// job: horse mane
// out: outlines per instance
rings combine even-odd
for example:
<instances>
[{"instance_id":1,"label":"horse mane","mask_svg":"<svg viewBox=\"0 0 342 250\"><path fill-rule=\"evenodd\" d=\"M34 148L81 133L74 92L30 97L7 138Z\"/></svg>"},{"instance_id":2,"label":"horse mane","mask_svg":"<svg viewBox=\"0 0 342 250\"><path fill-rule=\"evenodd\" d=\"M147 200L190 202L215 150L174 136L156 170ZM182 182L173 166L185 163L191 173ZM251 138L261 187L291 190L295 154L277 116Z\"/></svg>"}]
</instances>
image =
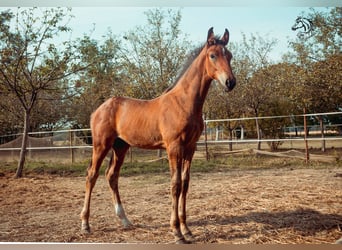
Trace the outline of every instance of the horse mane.
<instances>
[{"instance_id":1,"label":"horse mane","mask_svg":"<svg viewBox=\"0 0 342 250\"><path fill-rule=\"evenodd\" d=\"M166 93L173 89L177 84L180 79L184 74L189 67L195 59L200 53L204 46L203 45L197 47L188 53L187 59L184 62L175 79L174 83L167 88L164 92L165 93Z\"/></svg>"},{"instance_id":2,"label":"horse mane","mask_svg":"<svg viewBox=\"0 0 342 250\"><path fill-rule=\"evenodd\" d=\"M183 64L182 68L179 70L176 78L173 84L166 89L163 93L163 94L168 92L172 90L177 84L180 79L184 74L195 59L200 53L202 50L207 44L206 42L204 45L201 45L194 48L194 49L189 52L187 58ZM219 36L215 36L215 44L220 44L221 42L221 40L219 38Z\"/></svg>"}]
</instances>

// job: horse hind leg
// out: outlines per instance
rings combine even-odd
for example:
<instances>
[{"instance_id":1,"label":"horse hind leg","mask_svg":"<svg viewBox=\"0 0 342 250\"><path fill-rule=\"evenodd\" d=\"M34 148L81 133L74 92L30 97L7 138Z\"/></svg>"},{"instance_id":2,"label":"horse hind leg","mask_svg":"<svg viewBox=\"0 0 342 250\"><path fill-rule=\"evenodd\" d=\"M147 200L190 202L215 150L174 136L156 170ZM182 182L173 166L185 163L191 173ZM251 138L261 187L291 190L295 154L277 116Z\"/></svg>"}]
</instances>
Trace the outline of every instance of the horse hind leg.
<instances>
[{"instance_id":1,"label":"horse hind leg","mask_svg":"<svg viewBox=\"0 0 342 250\"><path fill-rule=\"evenodd\" d=\"M121 202L118 185L118 181L119 177L120 169L124 161L125 155L130 146L124 141L117 137L113 145L113 151L110 162L108 168L106 172L106 178L109 184L112 195L116 214L125 228L129 228L133 224L127 218L123 207Z\"/></svg>"}]
</instances>

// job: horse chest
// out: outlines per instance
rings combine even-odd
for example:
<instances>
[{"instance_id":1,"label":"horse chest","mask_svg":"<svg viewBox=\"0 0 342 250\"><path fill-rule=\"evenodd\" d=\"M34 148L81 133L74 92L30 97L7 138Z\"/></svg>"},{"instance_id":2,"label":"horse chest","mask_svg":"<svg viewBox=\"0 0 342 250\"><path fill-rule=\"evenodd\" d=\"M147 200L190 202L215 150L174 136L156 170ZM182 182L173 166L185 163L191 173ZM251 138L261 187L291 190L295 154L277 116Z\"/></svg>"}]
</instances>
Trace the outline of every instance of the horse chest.
<instances>
[{"instance_id":1,"label":"horse chest","mask_svg":"<svg viewBox=\"0 0 342 250\"><path fill-rule=\"evenodd\" d=\"M204 125L203 126L203 121L202 119L190 118L192 119L188 119L186 123L184 123L182 127L179 131L180 132L179 134L182 140L185 144L191 144L196 143L200 136L202 132Z\"/></svg>"}]
</instances>

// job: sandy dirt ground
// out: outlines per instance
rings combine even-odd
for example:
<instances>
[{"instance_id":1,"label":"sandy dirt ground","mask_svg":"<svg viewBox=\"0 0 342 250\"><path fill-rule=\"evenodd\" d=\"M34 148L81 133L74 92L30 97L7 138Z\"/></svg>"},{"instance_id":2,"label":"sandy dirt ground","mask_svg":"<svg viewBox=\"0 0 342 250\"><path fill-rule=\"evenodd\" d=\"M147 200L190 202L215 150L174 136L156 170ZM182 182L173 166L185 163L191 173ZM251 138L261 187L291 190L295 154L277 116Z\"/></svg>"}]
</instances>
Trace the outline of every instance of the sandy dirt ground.
<instances>
[{"instance_id":1,"label":"sandy dirt ground","mask_svg":"<svg viewBox=\"0 0 342 250\"><path fill-rule=\"evenodd\" d=\"M197 243L333 243L342 236L342 169L272 169L268 170L237 170L226 172L192 174L190 189L188 197L188 225L192 230ZM100 176L93 192L90 221L92 232L86 235L80 232L80 220L79 215L83 205L85 177L60 177L48 175L27 176L21 179L15 179L6 174L0 177L0 242L84 242L133 243L173 243L173 237L169 229L170 208L169 183L169 175L145 175L120 178L120 192L127 215L134 224L132 229L124 229L115 215L108 186L104 177Z\"/></svg>"}]
</instances>

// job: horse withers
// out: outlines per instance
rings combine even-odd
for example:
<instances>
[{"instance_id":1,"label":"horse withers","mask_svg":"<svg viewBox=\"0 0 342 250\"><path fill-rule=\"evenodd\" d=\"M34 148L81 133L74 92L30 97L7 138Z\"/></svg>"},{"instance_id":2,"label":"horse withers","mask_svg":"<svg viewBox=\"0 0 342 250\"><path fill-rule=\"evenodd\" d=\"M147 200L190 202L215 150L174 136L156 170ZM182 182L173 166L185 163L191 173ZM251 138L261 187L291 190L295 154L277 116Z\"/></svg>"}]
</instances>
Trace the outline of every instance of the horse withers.
<instances>
[{"instance_id":1,"label":"horse withers","mask_svg":"<svg viewBox=\"0 0 342 250\"><path fill-rule=\"evenodd\" d=\"M166 149L168 157L171 177L171 191L172 207L170 225L177 243L187 243L193 240L192 234L186 223L186 197L189 185L190 175L190 168L196 145L204 126L202 115L202 108L212 80L218 81L226 91L231 91L237 83L232 71L230 63L232 55L226 48L229 40L229 33L226 29L222 38L214 37L213 28L209 28L207 40L204 46L200 49L179 78L175 85L153 100L143 100L121 97L113 97L103 103L91 116L91 127L93 142L92 160L87 172L84 206L81 213L82 225L82 231L90 232L89 219L91 194L99 173L99 169L107 153L111 150L112 154L106 175L112 194L116 213L125 228L133 224L127 219L120 198L118 184L119 173L126 153L130 146L148 149Z\"/></svg>"}]
</instances>

